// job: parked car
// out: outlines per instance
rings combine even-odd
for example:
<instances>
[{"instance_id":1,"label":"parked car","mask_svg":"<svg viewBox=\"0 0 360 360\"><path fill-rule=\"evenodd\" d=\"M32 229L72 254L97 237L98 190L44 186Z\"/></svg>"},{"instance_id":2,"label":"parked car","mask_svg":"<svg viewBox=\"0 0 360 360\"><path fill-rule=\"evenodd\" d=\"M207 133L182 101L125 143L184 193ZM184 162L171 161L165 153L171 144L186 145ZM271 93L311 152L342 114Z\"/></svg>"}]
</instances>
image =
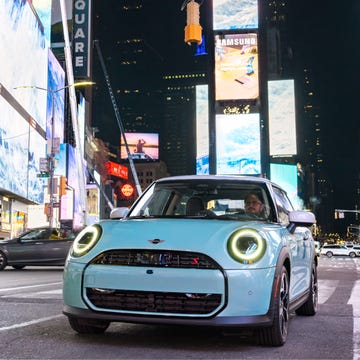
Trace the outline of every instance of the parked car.
<instances>
[{"instance_id":1,"label":"parked car","mask_svg":"<svg viewBox=\"0 0 360 360\"><path fill-rule=\"evenodd\" d=\"M114 217L126 216L118 220L104 220L85 229L76 237L64 269L63 294L64 307L63 312L68 318L71 328L80 333L103 333L111 322L121 322L251 328L261 344L279 346L285 343L288 334L290 314L294 309L298 315L314 315L317 310L318 289L317 270L317 257L310 227L316 222L313 213L302 211L294 211L284 190L266 179L235 176L210 176L189 176L165 178L155 181L134 204L130 210L114 210ZM262 209L258 214L247 212L251 205ZM250 193L255 194L261 200L255 201L253 196L251 203L247 200Z\"/></svg>"},{"instance_id":2,"label":"parked car","mask_svg":"<svg viewBox=\"0 0 360 360\"><path fill-rule=\"evenodd\" d=\"M348 247L344 245L336 244L324 244L321 250L320 254L325 255L330 258L333 256L349 256L353 258L358 254L357 250L352 247Z\"/></svg>"},{"instance_id":3,"label":"parked car","mask_svg":"<svg viewBox=\"0 0 360 360\"><path fill-rule=\"evenodd\" d=\"M353 246L353 247L354 252L355 250L356 256L360 256L360 245L356 244L354 245Z\"/></svg>"},{"instance_id":4,"label":"parked car","mask_svg":"<svg viewBox=\"0 0 360 360\"><path fill-rule=\"evenodd\" d=\"M67 232L55 228L43 227L41 228L31 229L26 231L15 238L10 239L0 240L0 270L4 270L7 266L11 266L16 269L21 269L27 266L49 266L53 265L57 266L61 266L65 264L65 260L76 234L73 232Z\"/></svg>"}]
</instances>

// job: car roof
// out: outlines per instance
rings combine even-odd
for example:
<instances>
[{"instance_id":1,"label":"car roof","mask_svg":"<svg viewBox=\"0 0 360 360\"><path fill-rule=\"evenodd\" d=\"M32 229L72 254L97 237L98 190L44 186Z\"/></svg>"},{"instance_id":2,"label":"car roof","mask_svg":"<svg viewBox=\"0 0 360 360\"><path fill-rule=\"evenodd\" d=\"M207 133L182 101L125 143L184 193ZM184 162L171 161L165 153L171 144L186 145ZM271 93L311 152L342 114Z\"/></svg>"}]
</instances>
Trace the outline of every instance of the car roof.
<instances>
[{"instance_id":1,"label":"car roof","mask_svg":"<svg viewBox=\"0 0 360 360\"><path fill-rule=\"evenodd\" d=\"M280 186L272 182L268 179L260 177L251 176L235 175L185 175L181 176L177 176L167 177L156 180L156 182L178 181L201 180L209 180L224 181L228 180L235 181L247 181L262 184L271 184L275 186L280 187Z\"/></svg>"}]
</instances>

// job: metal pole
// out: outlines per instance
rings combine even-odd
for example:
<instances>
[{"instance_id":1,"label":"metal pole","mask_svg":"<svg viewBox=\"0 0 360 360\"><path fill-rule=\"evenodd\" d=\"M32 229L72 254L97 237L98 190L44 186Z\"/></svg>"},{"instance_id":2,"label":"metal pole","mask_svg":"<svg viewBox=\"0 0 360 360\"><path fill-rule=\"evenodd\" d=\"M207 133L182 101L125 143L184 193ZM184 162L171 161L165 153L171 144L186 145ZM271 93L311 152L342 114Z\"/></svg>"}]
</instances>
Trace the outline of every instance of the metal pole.
<instances>
[{"instance_id":1,"label":"metal pole","mask_svg":"<svg viewBox=\"0 0 360 360\"><path fill-rule=\"evenodd\" d=\"M64 0L60 0L61 13L65 45L64 49L68 82L72 124L75 136L76 145L75 150L76 159L76 163L79 181L80 199L81 208L83 219L83 225L87 225L86 210L86 194L85 185L86 183L84 171L84 163L82 155L83 154L81 141L78 123L77 112L77 105L75 89L71 54L68 28L67 21L66 8Z\"/></svg>"}]
</instances>

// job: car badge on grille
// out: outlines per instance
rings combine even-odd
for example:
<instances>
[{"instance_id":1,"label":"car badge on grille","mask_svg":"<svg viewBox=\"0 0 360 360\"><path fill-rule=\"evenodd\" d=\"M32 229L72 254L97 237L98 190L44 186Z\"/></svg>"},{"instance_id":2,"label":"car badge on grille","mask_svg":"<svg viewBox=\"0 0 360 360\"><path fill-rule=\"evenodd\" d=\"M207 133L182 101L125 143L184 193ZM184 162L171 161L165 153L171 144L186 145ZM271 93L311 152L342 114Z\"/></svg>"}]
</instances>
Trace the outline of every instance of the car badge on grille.
<instances>
[{"instance_id":1,"label":"car badge on grille","mask_svg":"<svg viewBox=\"0 0 360 360\"><path fill-rule=\"evenodd\" d=\"M166 240L161 240L156 238L156 239L149 240L147 241L153 244L158 244L163 242Z\"/></svg>"}]
</instances>

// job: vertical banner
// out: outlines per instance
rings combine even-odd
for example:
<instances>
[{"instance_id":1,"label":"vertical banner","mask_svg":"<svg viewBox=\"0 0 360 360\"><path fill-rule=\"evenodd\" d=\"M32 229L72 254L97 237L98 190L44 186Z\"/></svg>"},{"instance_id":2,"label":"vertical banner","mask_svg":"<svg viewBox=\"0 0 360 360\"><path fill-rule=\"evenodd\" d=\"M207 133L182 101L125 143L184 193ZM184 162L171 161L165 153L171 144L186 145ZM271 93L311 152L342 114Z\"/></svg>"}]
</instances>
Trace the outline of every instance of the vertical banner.
<instances>
[{"instance_id":1,"label":"vertical banner","mask_svg":"<svg viewBox=\"0 0 360 360\"><path fill-rule=\"evenodd\" d=\"M91 29L91 0L74 0L73 7L73 44L72 48L73 52L73 60L74 78L90 78L90 59Z\"/></svg>"}]
</instances>

